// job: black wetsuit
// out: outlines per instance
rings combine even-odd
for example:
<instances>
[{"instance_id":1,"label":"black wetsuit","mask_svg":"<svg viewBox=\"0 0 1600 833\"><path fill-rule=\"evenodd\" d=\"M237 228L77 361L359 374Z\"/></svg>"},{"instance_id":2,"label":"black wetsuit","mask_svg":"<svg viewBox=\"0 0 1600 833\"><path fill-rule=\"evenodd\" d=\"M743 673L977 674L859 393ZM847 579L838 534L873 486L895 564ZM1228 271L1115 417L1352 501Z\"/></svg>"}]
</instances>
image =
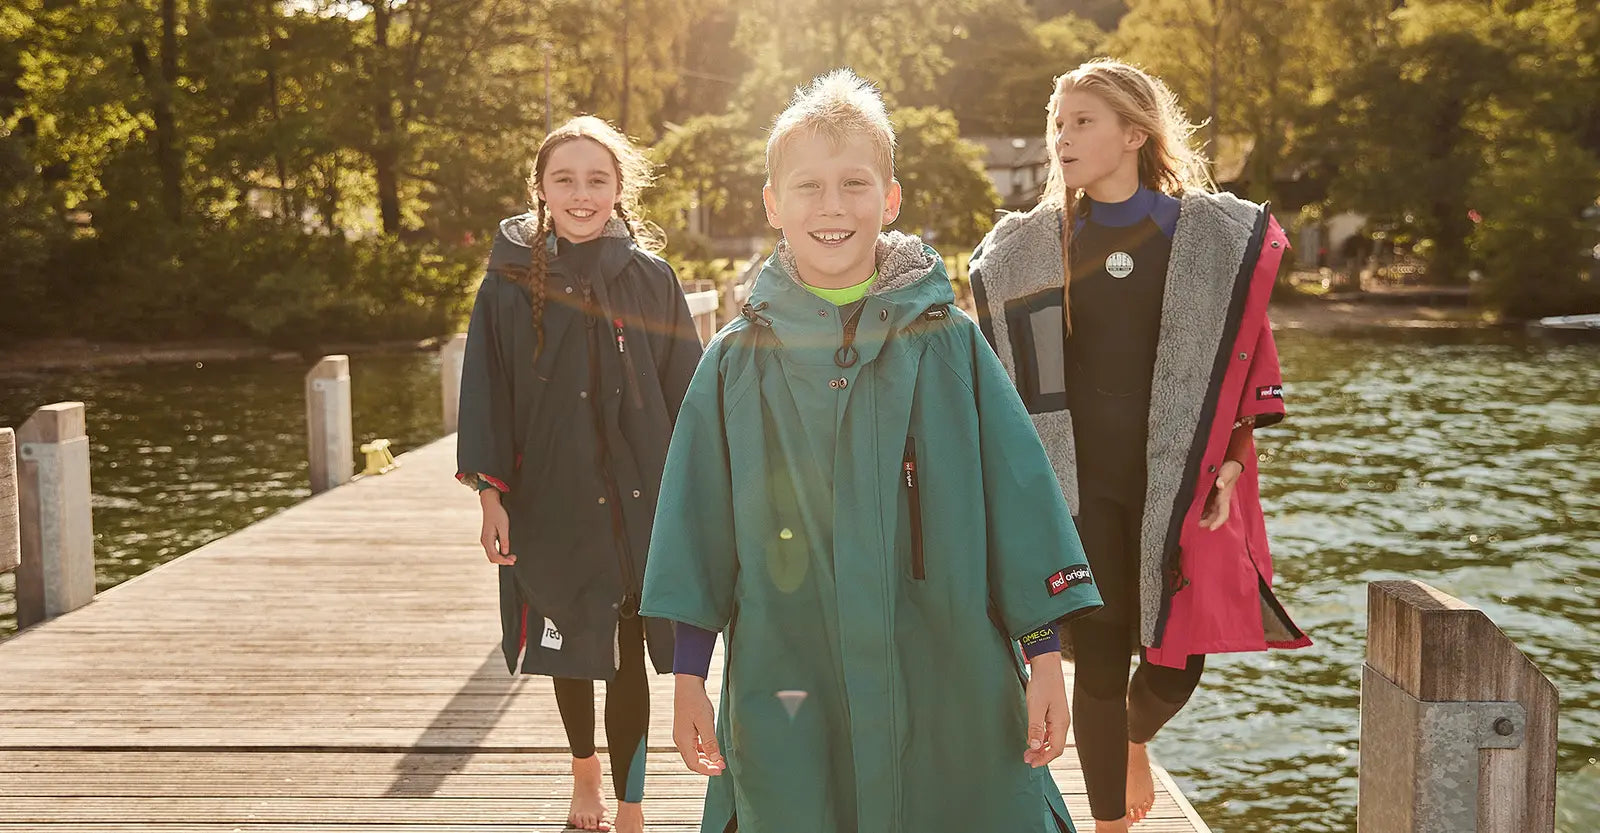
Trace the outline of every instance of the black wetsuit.
<instances>
[{"instance_id":1,"label":"black wetsuit","mask_svg":"<svg viewBox=\"0 0 1600 833\"><path fill-rule=\"evenodd\" d=\"M1140 536L1146 491L1146 450L1151 389L1166 276L1180 201L1143 187L1125 202L1100 204L1084 199L1071 244L1070 316L1073 330L1066 340L1066 391L1073 422L1080 498L1077 527L1105 607L1067 624L1074 656L1073 725L1094 818L1111 822L1126 815L1127 743L1148 741L1186 702L1203 671L1203 658L1195 655L1186 669L1170 669L1142 662L1129 683L1131 651L1138 644Z\"/></svg>"}]
</instances>

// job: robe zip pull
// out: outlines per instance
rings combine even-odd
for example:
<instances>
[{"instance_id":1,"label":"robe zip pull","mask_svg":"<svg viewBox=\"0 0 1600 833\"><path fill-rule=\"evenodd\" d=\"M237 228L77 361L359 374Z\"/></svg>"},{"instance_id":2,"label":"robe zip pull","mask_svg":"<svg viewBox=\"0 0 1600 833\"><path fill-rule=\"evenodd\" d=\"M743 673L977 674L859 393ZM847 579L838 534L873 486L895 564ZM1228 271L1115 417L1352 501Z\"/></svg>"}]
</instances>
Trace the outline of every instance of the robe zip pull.
<instances>
[{"instance_id":1,"label":"robe zip pull","mask_svg":"<svg viewBox=\"0 0 1600 833\"><path fill-rule=\"evenodd\" d=\"M907 435L902 465L903 482L907 496L909 529L911 542L912 578L923 581L926 577L926 567L922 531L921 508L915 442L914 437Z\"/></svg>"},{"instance_id":2,"label":"robe zip pull","mask_svg":"<svg viewBox=\"0 0 1600 833\"><path fill-rule=\"evenodd\" d=\"M623 323L621 317L612 318L613 335L619 355L621 355L624 370L625 384L628 390L630 403L633 409L638 410L643 408L642 395L639 390L636 371L631 355L627 353ZM586 328L595 329L599 321L611 314L604 297L599 297L592 283L583 279L582 284L586 306L585 315Z\"/></svg>"},{"instance_id":3,"label":"robe zip pull","mask_svg":"<svg viewBox=\"0 0 1600 833\"><path fill-rule=\"evenodd\" d=\"M834 358L836 365L842 368L849 368L858 362L859 353L853 344L859 319L866 305L864 302L857 306L844 326L844 338L841 347L837 350Z\"/></svg>"},{"instance_id":4,"label":"robe zip pull","mask_svg":"<svg viewBox=\"0 0 1600 833\"><path fill-rule=\"evenodd\" d=\"M587 280L580 278L579 282L583 303L583 316L585 327L592 330L597 326L593 288Z\"/></svg>"}]
</instances>

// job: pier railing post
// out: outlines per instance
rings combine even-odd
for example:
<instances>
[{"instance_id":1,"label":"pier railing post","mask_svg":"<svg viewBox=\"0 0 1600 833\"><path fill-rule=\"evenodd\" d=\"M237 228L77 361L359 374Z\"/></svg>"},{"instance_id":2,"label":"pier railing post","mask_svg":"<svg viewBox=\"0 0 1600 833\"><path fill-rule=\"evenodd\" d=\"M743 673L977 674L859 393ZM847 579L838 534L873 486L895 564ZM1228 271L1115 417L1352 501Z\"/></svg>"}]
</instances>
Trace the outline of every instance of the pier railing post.
<instances>
[{"instance_id":1,"label":"pier railing post","mask_svg":"<svg viewBox=\"0 0 1600 833\"><path fill-rule=\"evenodd\" d=\"M1358 833L1551 833L1555 823L1555 775L1558 698L1554 686L1483 612L1419 581L1386 581L1369 583L1367 655L1362 677Z\"/></svg>"},{"instance_id":2,"label":"pier railing post","mask_svg":"<svg viewBox=\"0 0 1600 833\"><path fill-rule=\"evenodd\" d=\"M20 543L17 465L15 435L12 428L0 428L0 573L16 570L20 562Z\"/></svg>"},{"instance_id":3,"label":"pier railing post","mask_svg":"<svg viewBox=\"0 0 1600 833\"><path fill-rule=\"evenodd\" d=\"M89 449L83 402L62 402L40 408L15 432L18 534L20 554L17 576L17 621L24 628L81 607L94 599L96 584L90 492Z\"/></svg>"},{"instance_id":4,"label":"pier railing post","mask_svg":"<svg viewBox=\"0 0 1600 833\"><path fill-rule=\"evenodd\" d=\"M455 335L440 348L440 370L442 397L444 430L447 435L458 431L458 412L464 356L468 336L464 333Z\"/></svg>"},{"instance_id":5,"label":"pier railing post","mask_svg":"<svg viewBox=\"0 0 1600 833\"><path fill-rule=\"evenodd\" d=\"M311 491L316 494L349 482L353 477L354 457L349 361L346 355L325 356L305 377L305 387Z\"/></svg>"},{"instance_id":6,"label":"pier railing post","mask_svg":"<svg viewBox=\"0 0 1600 833\"><path fill-rule=\"evenodd\" d=\"M708 342L717 332L718 293L714 290L690 293L686 296L693 319L702 344Z\"/></svg>"}]
</instances>

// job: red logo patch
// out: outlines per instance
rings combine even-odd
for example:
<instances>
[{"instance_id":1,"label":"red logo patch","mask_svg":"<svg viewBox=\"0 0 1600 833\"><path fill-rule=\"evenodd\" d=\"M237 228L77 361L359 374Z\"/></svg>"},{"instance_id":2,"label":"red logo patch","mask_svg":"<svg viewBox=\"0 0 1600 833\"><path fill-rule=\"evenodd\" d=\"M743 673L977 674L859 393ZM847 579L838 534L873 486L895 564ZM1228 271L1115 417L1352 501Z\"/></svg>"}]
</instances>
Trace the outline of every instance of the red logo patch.
<instances>
[{"instance_id":1,"label":"red logo patch","mask_svg":"<svg viewBox=\"0 0 1600 833\"><path fill-rule=\"evenodd\" d=\"M1092 574L1087 566L1079 566L1058 571L1047 579L1047 586L1051 596L1055 596L1074 586L1086 583L1093 583Z\"/></svg>"}]
</instances>

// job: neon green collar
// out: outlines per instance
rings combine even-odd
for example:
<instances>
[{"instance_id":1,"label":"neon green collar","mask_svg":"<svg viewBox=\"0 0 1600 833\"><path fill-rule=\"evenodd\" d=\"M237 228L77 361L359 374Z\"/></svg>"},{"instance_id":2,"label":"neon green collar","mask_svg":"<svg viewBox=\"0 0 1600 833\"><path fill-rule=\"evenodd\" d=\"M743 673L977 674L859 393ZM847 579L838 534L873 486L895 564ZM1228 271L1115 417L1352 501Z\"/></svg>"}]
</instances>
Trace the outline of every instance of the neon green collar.
<instances>
[{"instance_id":1,"label":"neon green collar","mask_svg":"<svg viewBox=\"0 0 1600 833\"><path fill-rule=\"evenodd\" d=\"M859 300L865 296L872 285L878 279L878 274L875 270L872 276L860 283L849 287L837 289L826 289L804 284L805 288L822 299L841 307Z\"/></svg>"}]
</instances>

